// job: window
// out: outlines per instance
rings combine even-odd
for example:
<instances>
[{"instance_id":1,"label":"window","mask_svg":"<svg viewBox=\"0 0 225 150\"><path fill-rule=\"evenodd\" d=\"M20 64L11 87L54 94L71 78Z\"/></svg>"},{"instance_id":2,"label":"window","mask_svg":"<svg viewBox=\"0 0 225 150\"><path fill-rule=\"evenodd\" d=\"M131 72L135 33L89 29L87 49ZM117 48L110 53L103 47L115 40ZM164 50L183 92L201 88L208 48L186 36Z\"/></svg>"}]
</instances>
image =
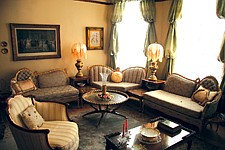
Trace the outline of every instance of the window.
<instances>
[{"instance_id":1,"label":"window","mask_svg":"<svg viewBox=\"0 0 225 150\"><path fill-rule=\"evenodd\" d=\"M143 52L144 48L144 43L146 35L146 33L148 25L143 19L140 9L139 4L141 2L135 1L131 1L133 2L128 2L126 3L124 12L122 22L118 24L118 33L119 45L120 51L118 52L117 59L117 63L116 61L117 67L121 67L121 70L125 69L132 66L140 66L145 67L147 58L145 56Z\"/></svg>"},{"instance_id":2,"label":"window","mask_svg":"<svg viewBox=\"0 0 225 150\"><path fill-rule=\"evenodd\" d=\"M225 23L224 19L217 18L216 13L216 0L183 0L183 7L182 18L177 24L177 30L178 36L177 41L177 56L175 60L174 71L175 72L185 76L189 78L195 79L198 77L202 78L208 75L212 75L216 77L220 84L222 79L224 68L223 63L220 63L217 59L219 53L223 35L225 31Z\"/></svg>"}]
</instances>

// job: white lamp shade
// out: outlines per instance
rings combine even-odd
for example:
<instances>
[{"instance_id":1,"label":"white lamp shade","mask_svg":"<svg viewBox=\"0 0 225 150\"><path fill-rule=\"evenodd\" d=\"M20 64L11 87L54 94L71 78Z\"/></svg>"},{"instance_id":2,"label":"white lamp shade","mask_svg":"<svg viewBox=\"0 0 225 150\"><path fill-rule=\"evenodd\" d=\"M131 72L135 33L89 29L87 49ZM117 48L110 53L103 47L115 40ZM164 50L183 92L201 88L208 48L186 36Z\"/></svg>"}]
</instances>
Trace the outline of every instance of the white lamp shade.
<instances>
[{"instance_id":1,"label":"white lamp shade","mask_svg":"<svg viewBox=\"0 0 225 150\"><path fill-rule=\"evenodd\" d=\"M83 57L85 59L87 59L87 49L85 44L79 43L77 43L73 45L72 48L72 53L77 59L81 59Z\"/></svg>"},{"instance_id":2,"label":"white lamp shade","mask_svg":"<svg viewBox=\"0 0 225 150\"><path fill-rule=\"evenodd\" d=\"M148 46L147 52L147 55L148 61L152 60L152 62L156 62L158 59L161 63L162 62L163 54L163 49L162 45L155 43L151 44Z\"/></svg>"}]
</instances>

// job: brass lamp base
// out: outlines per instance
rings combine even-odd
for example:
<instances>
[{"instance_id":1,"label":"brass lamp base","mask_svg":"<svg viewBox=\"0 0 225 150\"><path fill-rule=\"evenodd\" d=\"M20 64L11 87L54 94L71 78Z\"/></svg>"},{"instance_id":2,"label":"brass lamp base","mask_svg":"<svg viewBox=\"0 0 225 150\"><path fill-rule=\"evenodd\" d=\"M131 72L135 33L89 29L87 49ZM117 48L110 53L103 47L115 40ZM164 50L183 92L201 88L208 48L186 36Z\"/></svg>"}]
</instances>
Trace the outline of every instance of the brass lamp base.
<instances>
[{"instance_id":1,"label":"brass lamp base","mask_svg":"<svg viewBox=\"0 0 225 150\"><path fill-rule=\"evenodd\" d=\"M150 64L149 68L151 72L150 71L150 75L148 79L149 80L156 81L157 79L156 75L155 75L158 68L157 62L151 62L151 66Z\"/></svg>"},{"instance_id":2,"label":"brass lamp base","mask_svg":"<svg viewBox=\"0 0 225 150\"><path fill-rule=\"evenodd\" d=\"M83 77L83 72L82 74L81 70L83 66L83 62L79 59L77 59L77 63L75 65L78 71L78 73L76 75L77 78L82 77Z\"/></svg>"}]
</instances>

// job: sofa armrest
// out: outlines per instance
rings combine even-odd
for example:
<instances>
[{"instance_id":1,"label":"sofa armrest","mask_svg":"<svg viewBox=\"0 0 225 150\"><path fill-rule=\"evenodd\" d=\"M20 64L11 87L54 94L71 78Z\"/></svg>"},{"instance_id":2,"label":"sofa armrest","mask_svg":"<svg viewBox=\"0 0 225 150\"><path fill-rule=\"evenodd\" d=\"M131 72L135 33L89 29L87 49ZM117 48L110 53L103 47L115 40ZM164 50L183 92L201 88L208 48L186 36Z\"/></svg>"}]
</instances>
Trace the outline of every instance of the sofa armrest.
<instances>
[{"instance_id":1,"label":"sofa armrest","mask_svg":"<svg viewBox=\"0 0 225 150\"><path fill-rule=\"evenodd\" d=\"M68 120L70 121L67 110L67 104L56 102L46 102L48 101L44 102L39 102L33 99L33 103L35 106L40 115L42 116L45 121L68 121Z\"/></svg>"},{"instance_id":2,"label":"sofa armrest","mask_svg":"<svg viewBox=\"0 0 225 150\"><path fill-rule=\"evenodd\" d=\"M206 103L206 105L205 105L202 113L201 120L202 120L206 119L210 117L214 114L216 113L218 104L220 99L222 95L221 89L218 93L218 95L214 98L215 99L211 101Z\"/></svg>"}]
</instances>

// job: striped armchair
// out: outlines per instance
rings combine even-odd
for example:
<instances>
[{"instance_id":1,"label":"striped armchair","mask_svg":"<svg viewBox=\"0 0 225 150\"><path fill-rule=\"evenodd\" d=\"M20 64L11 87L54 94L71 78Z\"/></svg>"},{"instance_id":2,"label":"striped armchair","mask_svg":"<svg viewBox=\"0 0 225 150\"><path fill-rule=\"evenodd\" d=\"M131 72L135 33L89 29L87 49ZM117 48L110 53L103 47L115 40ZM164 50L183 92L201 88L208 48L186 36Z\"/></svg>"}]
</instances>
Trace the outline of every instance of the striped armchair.
<instances>
[{"instance_id":1,"label":"striped armchair","mask_svg":"<svg viewBox=\"0 0 225 150\"><path fill-rule=\"evenodd\" d=\"M66 104L59 103L55 102L40 102L36 101L32 98L24 97L21 95L17 95L14 97L9 99L7 112L8 112L7 118L8 120L10 129L13 135L19 150L45 150L58 149L67 150L71 149L75 150L78 149L79 144L78 125L74 122L70 121L69 117L68 117ZM21 114L30 106L34 106L36 110L44 120L41 126L36 129L32 129L28 128L21 116Z\"/></svg>"},{"instance_id":2,"label":"striped armchair","mask_svg":"<svg viewBox=\"0 0 225 150\"><path fill-rule=\"evenodd\" d=\"M111 78L111 76L116 70L113 69L107 66L101 65L94 65L89 68L90 84L98 88L101 88L102 84L102 77L101 79L100 73L108 73L109 75L107 81L107 89L114 90L118 90L123 92L127 92L128 90L138 88L141 86L142 80L142 79L146 78L146 70L145 68L136 66L137 67L130 67L126 69L121 71L122 73L122 81L120 82L113 82Z\"/></svg>"}]
</instances>

